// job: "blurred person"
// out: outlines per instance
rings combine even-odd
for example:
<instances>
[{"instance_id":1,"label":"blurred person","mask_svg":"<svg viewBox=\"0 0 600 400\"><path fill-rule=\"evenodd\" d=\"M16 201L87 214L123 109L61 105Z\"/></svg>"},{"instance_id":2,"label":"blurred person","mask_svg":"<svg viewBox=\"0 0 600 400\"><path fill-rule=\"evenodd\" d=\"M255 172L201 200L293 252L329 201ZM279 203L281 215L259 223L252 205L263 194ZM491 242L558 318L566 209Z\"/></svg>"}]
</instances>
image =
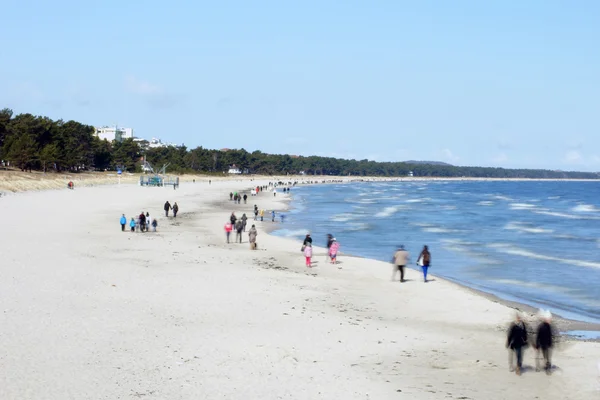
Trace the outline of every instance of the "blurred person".
<instances>
[{"instance_id":1,"label":"blurred person","mask_svg":"<svg viewBox=\"0 0 600 400\"><path fill-rule=\"evenodd\" d=\"M131 232L135 232L136 230L137 225L138 225L133 217L132 216L130 223L129 223L131 231Z\"/></svg>"},{"instance_id":2,"label":"blurred person","mask_svg":"<svg viewBox=\"0 0 600 400\"><path fill-rule=\"evenodd\" d=\"M528 338L527 325L523 322L519 313L517 313L514 321L510 326L507 335L506 347L510 349L509 364L510 371L516 371L516 375L521 375L523 355L524 350L528 344ZM513 355L516 355L516 370L513 366Z\"/></svg>"},{"instance_id":3,"label":"blurred person","mask_svg":"<svg viewBox=\"0 0 600 400\"><path fill-rule=\"evenodd\" d=\"M332 243L329 250L329 255L331 260L331 264L337 264L337 255L339 251L340 245L336 238L332 238Z\"/></svg>"},{"instance_id":4,"label":"blurred person","mask_svg":"<svg viewBox=\"0 0 600 400\"><path fill-rule=\"evenodd\" d=\"M227 243L230 243L230 236L233 229L233 226L231 222L229 221L227 221L224 227L224 231L225 229Z\"/></svg>"},{"instance_id":5,"label":"blurred person","mask_svg":"<svg viewBox=\"0 0 600 400\"><path fill-rule=\"evenodd\" d=\"M172 208L169 202L169 201L165 201L167 202L165 203L163 208L165 212L165 216L168 217L169 211L169 210L173 209Z\"/></svg>"},{"instance_id":6,"label":"blurred person","mask_svg":"<svg viewBox=\"0 0 600 400\"><path fill-rule=\"evenodd\" d=\"M125 227L127 223L127 219L125 215L124 213L120 219L120 222L122 231L125 231Z\"/></svg>"},{"instance_id":7,"label":"blurred person","mask_svg":"<svg viewBox=\"0 0 600 400\"><path fill-rule=\"evenodd\" d=\"M539 354L541 352L544 363L544 369L549 375L552 367L551 363L551 359L553 343L553 328L551 324L552 318L551 312L547 311L541 313L540 316L541 321L537 328L535 348ZM536 357L536 370L539 371L538 359Z\"/></svg>"},{"instance_id":8,"label":"blurred person","mask_svg":"<svg viewBox=\"0 0 600 400\"><path fill-rule=\"evenodd\" d=\"M249 235L248 233L250 245L251 250L256 250L257 246L256 242L257 234L258 234L254 224L252 226L249 231Z\"/></svg>"},{"instance_id":9,"label":"blurred person","mask_svg":"<svg viewBox=\"0 0 600 400\"><path fill-rule=\"evenodd\" d=\"M243 225L243 230L245 233L247 224L247 219L248 219L245 213L244 212L241 218Z\"/></svg>"},{"instance_id":10,"label":"blurred person","mask_svg":"<svg viewBox=\"0 0 600 400\"><path fill-rule=\"evenodd\" d=\"M242 243L243 224L243 223L241 219L240 219L235 222L236 237L236 244L238 241L239 238L239 243Z\"/></svg>"},{"instance_id":11,"label":"blurred person","mask_svg":"<svg viewBox=\"0 0 600 400\"><path fill-rule=\"evenodd\" d=\"M404 282L404 274L406 265L408 265L409 257L409 253L405 249L403 245L400 245L395 253L393 257L392 262L394 266L393 268L393 272L391 280L394 281L396 275L399 270L400 273L400 282Z\"/></svg>"},{"instance_id":12,"label":"blurred person","mask_svg":"<svg viewBox=\"0 0 600 400\"><path fill-rule=\"evenodd\" d=\"M174 217L175 219L179 210L179 208L177 204L177 203L176 201L172 207Z\"/></svg>"},{"instance_id":13,"label":"blurred person","mask_svg":"<svg viewBox=\"0 0 600 400\"><path fill-rule=\"evenodd\" d=\"M327 242L326 246L327 250L326 255L326 262L329 262L330 260L330 251L331 245L333 242L333 235L331 234L327 234Z\"/></svg>"}]
</instances>

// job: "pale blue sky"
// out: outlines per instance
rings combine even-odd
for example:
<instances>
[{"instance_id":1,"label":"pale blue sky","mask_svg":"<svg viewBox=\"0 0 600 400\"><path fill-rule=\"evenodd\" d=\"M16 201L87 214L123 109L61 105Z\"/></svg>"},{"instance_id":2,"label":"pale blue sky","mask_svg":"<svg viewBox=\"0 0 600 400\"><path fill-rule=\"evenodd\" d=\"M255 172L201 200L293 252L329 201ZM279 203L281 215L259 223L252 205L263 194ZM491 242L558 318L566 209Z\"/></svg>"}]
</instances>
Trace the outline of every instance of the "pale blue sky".
<instances>
[{"instance_id":1,"label":"pale blue sky","mask_svg":"<svg viewBox=\"0 0 600 400\"><path fill-rule=\"evenodd\" d=\"M448 161L460 165L551 168L600 171L600 1L507 0L499 1L332 1L160 1L3 0L0 9L0 107L98 125L119 123L145 138L157 137L191 147L259 149L266 152L394 161L411 159Z\"/></svg>"}]
</instances>

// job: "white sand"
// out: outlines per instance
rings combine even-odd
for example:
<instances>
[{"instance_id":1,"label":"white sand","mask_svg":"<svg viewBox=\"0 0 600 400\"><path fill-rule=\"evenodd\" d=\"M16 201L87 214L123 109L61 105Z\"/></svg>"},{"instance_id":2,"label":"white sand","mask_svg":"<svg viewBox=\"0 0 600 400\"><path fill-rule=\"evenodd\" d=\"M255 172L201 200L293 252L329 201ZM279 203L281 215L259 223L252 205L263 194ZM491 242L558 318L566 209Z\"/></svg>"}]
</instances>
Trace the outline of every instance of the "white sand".
<instances>
[{"instance_id":1,"label":"white sand","mask_svg":"<svg viewBox=\"0 0 600 400\"><path fill-rule=\"evenodd\" d=\"M341 257L343 270L324 263L324 251L316 251L317 268L306 270L299 243L259 233L259 251L251 252L247 243L226 245L222 228L231 211L246 212L251 219L254 202L262 208L284 207L268 193L239 206L228 202L228 192L244 184L231 181L184 183L179 190L125 185L19 194L0 198L2 220L0 282L0 399L440 399L598 399L599 343L567 342L558 349L553 360L560 369L551 376L531 371L519 377L508 372L504 328L511 315L510 309L439 279L424 285L416 271L408 271L409 283L390 282L391 267L387 264L359 258ZM123 211L129 218L143 210L160 217L159 233L120 233L119 218ZM163 218L162 205L167 199L180 205L178 220ZM525 365L533 365L533 351L526 353Z\"/></svg>"}]
</instances>

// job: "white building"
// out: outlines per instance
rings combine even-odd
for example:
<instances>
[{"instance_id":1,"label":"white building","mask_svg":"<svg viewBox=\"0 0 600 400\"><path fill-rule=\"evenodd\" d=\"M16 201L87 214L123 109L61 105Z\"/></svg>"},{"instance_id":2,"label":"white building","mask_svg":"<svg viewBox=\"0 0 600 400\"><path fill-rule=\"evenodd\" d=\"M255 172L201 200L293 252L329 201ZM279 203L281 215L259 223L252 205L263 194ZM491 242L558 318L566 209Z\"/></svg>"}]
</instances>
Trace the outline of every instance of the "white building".
<instances>
[{"instance_id":1,"label":"white building","mask_svg":"<svg viewBox=\"0 0 600 400\"><path fill-rule=\"evenodd\" d=\"M120 142L126 139L130 138L134 138L132 128L123 128L115 126L105 126L101 127L96 127L95 135L101 140L105 139L111 142L115 140Z\"/></svg>"},{"instance_id":2,"label":"white building","mask_svg":"<svg viewBox=\"0 0 600 400\"><path fill-rule=\"evenodd\" d=\"M241 174L242 172L235 164L231 166L230 167L228 171L229 174Z\"/></svg>"}]
</instances>

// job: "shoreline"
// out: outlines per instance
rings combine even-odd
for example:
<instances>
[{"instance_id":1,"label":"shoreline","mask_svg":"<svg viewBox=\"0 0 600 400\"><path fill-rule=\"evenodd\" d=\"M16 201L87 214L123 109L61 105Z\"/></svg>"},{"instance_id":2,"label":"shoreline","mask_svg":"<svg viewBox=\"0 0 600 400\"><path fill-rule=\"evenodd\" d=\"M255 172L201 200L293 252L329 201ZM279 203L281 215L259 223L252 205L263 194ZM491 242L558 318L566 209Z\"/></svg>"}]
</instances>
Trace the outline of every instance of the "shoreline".
<instances>
[{"instance_id":1,"label":"shoreline","mask_svg":"<svg viewBox=\"0 0 600 400\"><path fill-rule=\"evenodd\" d=\"M592 322L583 320L586 316L581 316L582 320L564 317L560 311L553 312L553 322L557 329L562 335L574 340L585 342L600 342L600 322ZM495 294L487 291L470 286L468 283L434 275L437 278L449 284L453 284L462 289L467 290L474 294L517 311L527 314L530 319L534 319L540 308L523 301L511 300L502 297L502 293ZM287 240L294 241L293 238L279 236L273 233L280 229L285 229L278 221L275 226L270 226L265 228L265 232L279 238ZM286 212L292 211L294 207L289 205L292 200L293 192L292 190L290 197L278 199L280 204L284 204L282 210ZM569 335L569 331L580 331L593 333L597 333L599 337L593 338L584 338L574 335ZM358 258L368 260L374 262L383 262L383 261L366 257L349 252L340 252L341 256ZM418 270L412 267L406 267L412 271L419 272ZM314 247L321 249L319 246Z\"/></svg>"}]
</instances>

